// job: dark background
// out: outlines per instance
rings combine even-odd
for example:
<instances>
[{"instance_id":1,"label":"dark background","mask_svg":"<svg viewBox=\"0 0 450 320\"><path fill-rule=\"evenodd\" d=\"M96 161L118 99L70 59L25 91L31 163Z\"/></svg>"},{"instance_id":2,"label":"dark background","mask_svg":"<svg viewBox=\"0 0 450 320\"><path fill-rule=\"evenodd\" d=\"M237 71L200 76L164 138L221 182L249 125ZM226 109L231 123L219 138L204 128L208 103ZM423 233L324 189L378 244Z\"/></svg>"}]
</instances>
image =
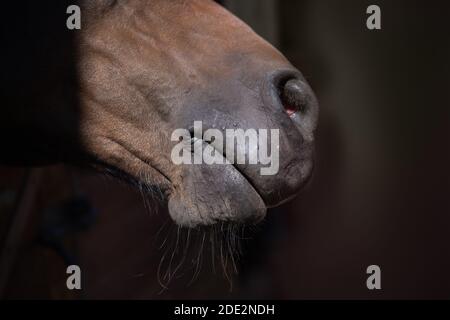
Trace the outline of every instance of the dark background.
<instances>
[{"instance_id":1,"label":"dark background","mask_svg":"<svg viewBox=\"0 0 450 320\"><path fill-rule=\"evenodd\" d=\"M205 261L196 281L190 284L193 268L188 261L166 291L157 281L157 270L163 251L157 248L166 235L172 236L174 227L166 224L167 212L148 214L138 193L126 186L88 171L60 166L47 167L33 173L38 181L33 198L33 210L18 242L14 258L2 289L4 298L122 298L126 299L211 298L276 298L287 299L320 298L426 298L450 298L450 256L449 83L449 10L444 1L359 1L355 0L237 1L230 1L224 3L280 49L310 82L320 101L321 113L317 136L317 159L314 178L310 186L294 201L270 212L267 219L244 245L245 253L239 263L239 273L233 276L233 287L218 268L214 274L209 263ZM77 192L85 194L98 214L86 230L66 233L62 239L64 246L82 267L83 291L70 293L65 287L66 278L64 260L55 250L38 240L46 213ZM6 239L11 221L10 215L25 169L4 167L0 171L0 220L2 239ZM382 30L370 31L366 28L366 7L371 4L380 5L382 12ZM381 267L381 290L370 291L366 287L366 267L373 264Z\"/></svg>"}]
</instances>

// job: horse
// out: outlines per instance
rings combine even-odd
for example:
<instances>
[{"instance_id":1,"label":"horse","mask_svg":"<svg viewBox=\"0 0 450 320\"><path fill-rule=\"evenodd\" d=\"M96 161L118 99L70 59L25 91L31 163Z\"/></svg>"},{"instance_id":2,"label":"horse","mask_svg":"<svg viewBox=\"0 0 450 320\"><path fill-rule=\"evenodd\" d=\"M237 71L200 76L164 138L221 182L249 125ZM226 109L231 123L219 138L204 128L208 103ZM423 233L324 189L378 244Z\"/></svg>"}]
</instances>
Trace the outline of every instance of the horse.
<instances>
[{"instance_id":1,"label":"horse","mask_svg":"<svg viewBox=\"0 0 450 320\"><path fill-rule=\"evenodd\" d=\"M3 5L2 27L1 124L2 154L0 164L34 166L61 163L90 167L115 176L164 199L171 217L177 225L189 227L212 225L218 222L257 223L265 217L268 208L275 207L295 197L311 177L314 161L314 132L318 119L318 103L313 91L302 74L276 49L221 5L211 0L80 0L45 3L27 0ZM261 175L262 163L235 163L178 165L171 160L171 153L175 143L171 138L173 131L183 127L194 137L192 126L197 120L202 122L202 133L212 128L224 133L228 129L254 129L277 130L280 137L274 151L279 153L278 171L272 175ZM67 8L70 4L80 7L81 29L67 29ZM248 158L255 150L245 147L236 149L236 157ZM222 151L219 156L229 160L229 156ZM260 149L263 143L259 140L255 148ZM200 139L202 144L212 143Z\"/></svg>"}]
</instances>

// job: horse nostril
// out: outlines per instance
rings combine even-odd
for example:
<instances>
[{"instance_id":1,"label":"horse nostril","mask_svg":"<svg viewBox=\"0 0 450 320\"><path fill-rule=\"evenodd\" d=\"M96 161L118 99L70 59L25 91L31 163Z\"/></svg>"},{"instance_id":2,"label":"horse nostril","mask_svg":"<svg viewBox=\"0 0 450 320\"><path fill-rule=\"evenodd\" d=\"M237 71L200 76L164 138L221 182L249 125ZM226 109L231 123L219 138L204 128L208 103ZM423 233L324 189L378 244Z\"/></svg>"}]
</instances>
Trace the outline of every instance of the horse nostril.
<instances>
[{"instance_id":1,"label":"horse nostril","mask_svg":"<svg viewBox=\"0 0 450 320\"><path fill-rule=\"evenodd\" d=\"M308 110L306 110L308 102L308 91L303 81L296 79L291 79L286 82L281 86L280 91L280 95L281 101L285 110L287 114L291 117L298 112L304 113Z\"/></svg>"}]
</instances>

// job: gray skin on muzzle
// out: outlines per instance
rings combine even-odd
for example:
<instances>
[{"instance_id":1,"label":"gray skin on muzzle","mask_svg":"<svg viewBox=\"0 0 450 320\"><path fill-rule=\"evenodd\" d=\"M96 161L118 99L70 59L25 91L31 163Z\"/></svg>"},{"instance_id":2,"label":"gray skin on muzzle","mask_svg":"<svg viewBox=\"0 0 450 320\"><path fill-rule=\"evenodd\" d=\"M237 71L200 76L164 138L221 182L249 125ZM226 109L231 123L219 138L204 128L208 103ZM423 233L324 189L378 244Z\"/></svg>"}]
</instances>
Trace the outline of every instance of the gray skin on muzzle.
<instances>
[{"instance_id":1,"label":"gray skin on muzzle","mask_svg":"<svg viewBox=\"0 0 450 320\"><path fill-rule=\"evenodd\" d=\"M232 221L246 223L254 223L259 221L265 216L267 208L277 206L294 197L308 180L313 168L313 135L318 115L318 104L313 92L299 71L290 68L266 74L262 72L259 77L254 74L250 77L240 74L236 78L208 89L209 94L192 97L195 103L186 102L186 107L190 112L180 112L176 120L178 128L192 128L194 121L203 121L203 132L211 128L220 130L225 137L225 129L279 129L279 169L276 175L261 175L262 164L190 165L183 165L181 177L182 183L169 197L169 212L173 219L180 225L188 226L205 225L220 221Z\"/></svg>"}]
</instances>

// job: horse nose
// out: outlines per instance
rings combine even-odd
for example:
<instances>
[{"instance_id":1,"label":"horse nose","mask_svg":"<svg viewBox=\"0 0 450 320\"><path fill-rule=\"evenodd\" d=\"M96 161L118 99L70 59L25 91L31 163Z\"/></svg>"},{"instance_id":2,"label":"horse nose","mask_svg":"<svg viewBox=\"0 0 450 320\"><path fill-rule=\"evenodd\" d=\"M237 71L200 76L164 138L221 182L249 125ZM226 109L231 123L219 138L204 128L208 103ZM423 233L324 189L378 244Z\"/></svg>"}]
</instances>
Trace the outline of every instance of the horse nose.
<instances>
[{"instance_id":1,"label":"horse nose","mask_svg":"<svg viewBox=\"0 0 450 320\"><path fill-rule=\"evenodd\" d=\"M274 79L273 87L284 111L300 130L304 139L312 138L312 134L316 126L318 114L318 103L313 91L301 74L288 74L277 79Z\"/></svg>"},{"instance_id":2,"label":"horse nose","mask_svg":"<svg viewBox=\"0 0 450 320\"><path fill-rule=\"evenodd\" d=\"M280 92L280 97L284 108L287 114L291 117L298 112L304 114L308 105L308 94L304 84L305 83L298 79L291 79L282 85Z\"/></svg>"}]
</instances>

